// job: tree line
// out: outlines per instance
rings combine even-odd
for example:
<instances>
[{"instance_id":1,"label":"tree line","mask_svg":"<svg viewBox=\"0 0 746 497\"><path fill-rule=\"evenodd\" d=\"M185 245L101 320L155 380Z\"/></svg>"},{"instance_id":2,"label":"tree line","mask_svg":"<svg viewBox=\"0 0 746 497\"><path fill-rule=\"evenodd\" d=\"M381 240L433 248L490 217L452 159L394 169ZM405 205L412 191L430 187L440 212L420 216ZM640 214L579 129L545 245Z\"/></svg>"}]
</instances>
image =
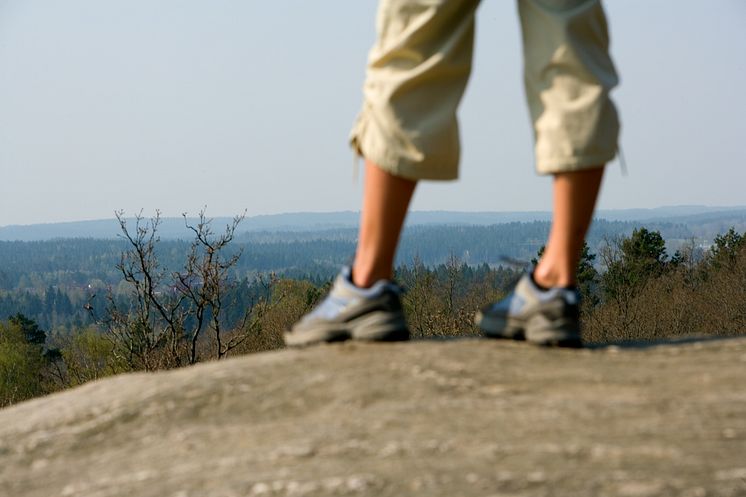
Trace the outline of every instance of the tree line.
<instances>
[{"instance_id":1,"label":"tree line","mask_svg":"<svg viewBox=\"0 0 746 497\"><path fill-rule=\"evenodd\" d=\"M64 333L92 324L84 307L92 295L101 295L111 290L116 296L127 296L128 285L116 267L121 253L127 249L128 242L122 238L118 240L67 239L39 242L0 242L0 317L22 313L52 333ZM352 228L316 232L258 232L236 234L224 252L242 255L231 268L230 277L251 288L259 275L273 273L283 278L308 279L317 283L333 277L341 265L349 262L354 252L356 231ZM443 264L454 255L471 267L485 263L493 266L516 260L528 261L538 250L549 229L548 222L517 222L490 226L428 225L413 226L405 229L396 265L406 266L418 261L430 267ZM190 248L189 239L177 240L160 240L154 249L160 264L166 270L179 270ZM637 224L596 220L588 238L589 244L595 252L606 238L630 234ZM691 230L681 225L665 224L659 230L672 240L687 239Z\"/></svg>"},{"instance_id":2,"label":"tree line","mask_svg":"<svg viewBox=\"0 0 746 497\"><path fill-rule=\"evenodd\" d=\"M7 312L8 319L0 324L0 406L72 386L105 376L130 371L167 369L233 355L282 348L282 332L316 304L330 286L333 273L323 275L303 274L294 277L260 272L252 279L237 276L239 263L247 255L241 246L232 246L241 218L217 233L202 213L196 224L186 226L194 235L178 253L165 250L157 236L159 219L137 218L133 227L120 217L123 238L114 270L121 278L116 287L100 288L96 294L82 294L77 302L51 287L44 296L47 305L61 313L72 306L82 313L79 325L56 333L18 310ZM692 241L669 255L661 232L638 227L628 234L605 235L597 249L586 243L579 268L584 340L590 343L659 339L681 334L733 335L746 332L746 235L732 229L716 237L711 247L705 248ZM414 338L477 335L472 319L476 310L487 302L502 298L531 263L474 264L453 251L441 262L431 265L415 254L409 263L397 266L396 276L406 289L403 304ZM541 254L541 246L533 251L534 260Z\"/></svg>"}]
</instances>

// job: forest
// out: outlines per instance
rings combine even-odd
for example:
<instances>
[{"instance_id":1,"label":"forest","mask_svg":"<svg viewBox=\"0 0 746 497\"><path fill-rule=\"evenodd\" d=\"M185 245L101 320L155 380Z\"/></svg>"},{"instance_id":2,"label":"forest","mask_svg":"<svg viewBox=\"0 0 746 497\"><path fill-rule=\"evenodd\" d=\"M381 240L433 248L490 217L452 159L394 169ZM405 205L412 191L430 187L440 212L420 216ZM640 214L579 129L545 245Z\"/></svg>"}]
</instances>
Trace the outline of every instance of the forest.
<instances>
[{"instance_id":1,"label":"forest","mask_svg":"<svg viewBox=\"0 0 746 497\"><path fill-rule=\"evenodd\" d=\"M46 330L62 333L92 324L84 307L109 292L122 297L129 290L116 266L127 247L126 239L63 238L49 241L0 241L0 318L20 313L32 319ZM242 254L231 268L231 278L241 282L242 288L253 287L258 276L272 274L280 278L303 279L318 283L332 278L340 266L350 261L353 256L356 230L352 228L313 231L259 232L237 232L230 245L225 248L226 254ZM416 260L431 268L444 263L453 256L469 266L487 265L491 267L530 261L541 246L549 228L549 222L516 222L484 226L462 225L414 225L405 230L397 258L397 266L409 266ZM588 243L594 253L610 238L629 234L640 224L629 222L595 220L588 238ZM162 239L155 248L160 263L166 271L180 270L190 246L189 239ZM707 248L707 240L693 234L699 231L683 224L658 223L648 227L662 233L670 247L694 241Z\"/></svg>"},{"instance_id":2,"label":"forest","mask_svg":"<svg viewBox=\"0 0 746 497\"><path fill-rule=\"evenodd\" d=\"M159 240L159 218L121 221L122 237L117 240L65 239L43 242L0 242L0 317L0 361L0 406L122 372L167 369L225 357L283 347L281 333L323 297L340 265L350 260L354 247L354 232L345 229L315 234L279 233L239 234L240 217L222 230L203 217L190 226L191 240ZM656 340L685 335L731 336L746 333L746 234L731 228L708 243L690 236L687 226L668 224L647 228L633 223L596 221L587 241L579 267L584 341L590 346L633 340ZM414 338L478 335L473 323L474 312L487 302L501 298L541 253L549 223L534 222L484 226L417 226L407 229L399 255L395 277L406 289L403 304Z\"/></svg>"}]
</instances>

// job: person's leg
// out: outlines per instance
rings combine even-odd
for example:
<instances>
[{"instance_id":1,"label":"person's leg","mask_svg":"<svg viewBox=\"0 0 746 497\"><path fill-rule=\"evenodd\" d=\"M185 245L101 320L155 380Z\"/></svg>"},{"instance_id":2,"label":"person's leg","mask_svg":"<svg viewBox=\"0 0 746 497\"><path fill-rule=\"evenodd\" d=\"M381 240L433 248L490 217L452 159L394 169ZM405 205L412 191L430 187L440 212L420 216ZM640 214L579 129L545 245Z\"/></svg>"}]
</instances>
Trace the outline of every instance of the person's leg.
<instances>
[{"instance_id":1,"label":"person's leg","mask_svg":"<svg viewBox=\"0 0 746 497\"><path fill-rule=\"evenodd\" d=\"M359 240L352 269L343 268L327 296L285 334L285 344L293 346L348 339L369 340L401 340L409 337L400 300L401 289L391 280L394 258L402 225L417 181L422 179L449 180L457 178L460 149L456 112L470 73L474 28L474 14L480 0L380 0L377 23L378 37L369 55L362 110L352 130L350 141L355 151L367 160Z\"/></svg>"},{"instance_id":2,"label":"person's leg","mask_svg":"<svg viewBox=\"0 0 746 497\"><path fill-rule=\"evenodd\" d=\"M402 226L416 185L416 181L396 176L383 170L371 162L366 160L363 198L358 243L352 270L352 281L357 287L368 288L381 279L392 279L394 259Z\"/></svg>"},{"instance_id":3,"label":"person's leg","mask_svg":"<svg viewBox=\"0 0 746 497\"><path fill-rule=\"evenodd\" d=\"M457 178L460 149L456 112L470 73L474 30L474 15L480 0L380 0L378 15L378 39L370 51L364 93L365 98L363 108L351 133L351 144L358 154L366 159L365 179L359 238L352 271L353 282L364 289L379 280L391 278L395 254L400 232L417 179L448 180Z\"/></svg>"},{"instance_id":4,"label":"person's leg","mask_svg":"<svg viewBox=\"0 0 746 497\"><path fill-rule=\"evenodd\" d=\"M539 173L554 175L553 221L545 252L534 273L535 283L548 288L575 284L577 263L595 204L605 164L616 156L619 125L616 109L608 94L619 80L608 51L609 39L606 18L600 0L520 0L519 5L523 36L525 89L536 137L536 165Z\"/></svg>"},{"instance_id":5,"label":"person's leg","mask_svg":"<svg viewBox=\"0 0 746 497\"><path fill-rule=\"evenodd\" d=\"M618 79L608 51L609 43L606 20L600 0L519 0L524 49L524 73L526 93L535 133L537 170L541 174L554 174L553 220L548 242L541 260L531 275L524 275L507 298L483 308L476 314L476 322L488 337L524 339L542 345L580 346L579 292L573 287L583 242L594 208L603 173L603 166L616 155L619 125L616 110L608 94Z\"/></svg>"},{"instance_id":6,"label":"person's leg","mask_svg":"<svg viewBox=\"0 0 746 497\"><path fill-rule=\"evenodd\" d=\"M603 165L597 168L580 171L555 174L553 182L553 220L548 240L543 254L533 273L535 282L545 288L574 286L576 282L576 273L584 239L592 217L604 170Z\"/></svg>"}]
</instances>

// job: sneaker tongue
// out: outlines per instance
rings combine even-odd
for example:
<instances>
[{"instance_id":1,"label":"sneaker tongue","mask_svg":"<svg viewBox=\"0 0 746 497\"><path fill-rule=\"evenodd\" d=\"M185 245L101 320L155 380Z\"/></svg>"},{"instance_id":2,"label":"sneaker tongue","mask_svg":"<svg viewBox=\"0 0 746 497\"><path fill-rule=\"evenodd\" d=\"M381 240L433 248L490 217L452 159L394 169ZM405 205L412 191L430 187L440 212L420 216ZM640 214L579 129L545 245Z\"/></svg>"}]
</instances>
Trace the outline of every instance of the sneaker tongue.
<instances>
[{"instance_id":1,"label":"sneaker tongue","mask_svg":"<svg viewBox=\"0 0 746 497\"><path fill-rule=\"evenodd\" d=\"M340 271L338 275L337 279L342 279L347 282L352 283L352 270L351 266L343 266Z\"/></svg>"},{"instance_id":2,"label":"sneaker tongue","mask_svg":"<svg viewBox=\"0 0 746 497\"><path fill-rule=\"evenodd\" d=\"M532 274L527 279L528 287L535 298L542 302L551 300L559 296L565 300L568 304L577 304L579 300L577 290L573 287L560 287L546 288L539 286L533 278Z\"/></svg>"},{"instance_id":3,"label":"sneaker tongue","mask_svg":"<svg viewBox=\"0 0 746 497\"><path fill-rule=\"evenodd\" d=\"M365 298L375 296L380 294L392 283L386 280L378 280L375 284L368 288L363 288L356 286L351 280L345 279L347 280L341 280L339 291L351 296L356 296Z\"/></svg>"},{"instance_id":4,"label":"sneaker tongue","mask_svg":"<svg viewBox=\"0 0 746 497\"><path fill-rule=\"evenodd\" d=\"M574 289L566 288L562 288L563 295L565 300L568 304L575 305L579 304L579 295L577 290L573 288Z\"/></svg>"},{"instance_id":5,"label":"sneaker tongue","mask_svg":"<svg viewBox=\"0 0 746 497\"><path fill-rule=\"evenodd\" d=\"M553 288L546 291L538 291L536 295L540 301L548 301L558 297L562 299L569 304L573 305L579 303L579 297L577 292L564 287L556 287L558 288Z\"/></svg>"},{"instance_id":6,"label":"sneaker tongue","mask_svg":"<svg viewBox=\"0 0 746 497\"><path fill-rule=\"evenodd\" d=\"M337 283L340 288L345 290L356 296L367 297L378 295L387 289L395 292L399 295L401 292L400 287L390 280L382 279L377 281L369 287L365 288L355 285L352 280L352 271L350 266L344 266L341 270L337 278Z\"/></svg>"}]
</instances>

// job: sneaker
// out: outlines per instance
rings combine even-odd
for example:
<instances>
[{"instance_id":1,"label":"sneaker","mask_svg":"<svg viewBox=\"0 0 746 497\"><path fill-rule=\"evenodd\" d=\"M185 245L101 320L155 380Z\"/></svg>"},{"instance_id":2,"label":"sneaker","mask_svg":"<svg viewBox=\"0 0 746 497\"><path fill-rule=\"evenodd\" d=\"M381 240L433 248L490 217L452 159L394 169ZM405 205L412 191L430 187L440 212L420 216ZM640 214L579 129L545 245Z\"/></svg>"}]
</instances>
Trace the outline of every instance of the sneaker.
<instances>
[{"instance_id":1,"label":"sneaker","mask_svg":"<svg viewBox=\"0 0 746 497\"><path fill-rule=\"evenodd\" d=\"M326 342L342 341L351 339L367 341L400 341L409 339L409 331L406 325L400 299L403 290L392 281L380 280L369 288L359 288L351 282L351 269L345 266L336 279L330 293L313 311L306 315L283 335L287 346L300 346Z\"/></svg>"},{"instance_id":2,"label":"sneaker","mask_svg":"<svg viewBox=\"0 0 746 497\"><path fill-rule=\"evenodd\" d=\"M565 347L582 347L580 335L579 312L580 295L576 289L566 288L552 288L548 290L542 290L535 284L530 274L525 274L519 281L513 291L501 301L484 307L476 313L475 321L486 337L525 340L538 345Z\"/></svg>"}]
</instances>

